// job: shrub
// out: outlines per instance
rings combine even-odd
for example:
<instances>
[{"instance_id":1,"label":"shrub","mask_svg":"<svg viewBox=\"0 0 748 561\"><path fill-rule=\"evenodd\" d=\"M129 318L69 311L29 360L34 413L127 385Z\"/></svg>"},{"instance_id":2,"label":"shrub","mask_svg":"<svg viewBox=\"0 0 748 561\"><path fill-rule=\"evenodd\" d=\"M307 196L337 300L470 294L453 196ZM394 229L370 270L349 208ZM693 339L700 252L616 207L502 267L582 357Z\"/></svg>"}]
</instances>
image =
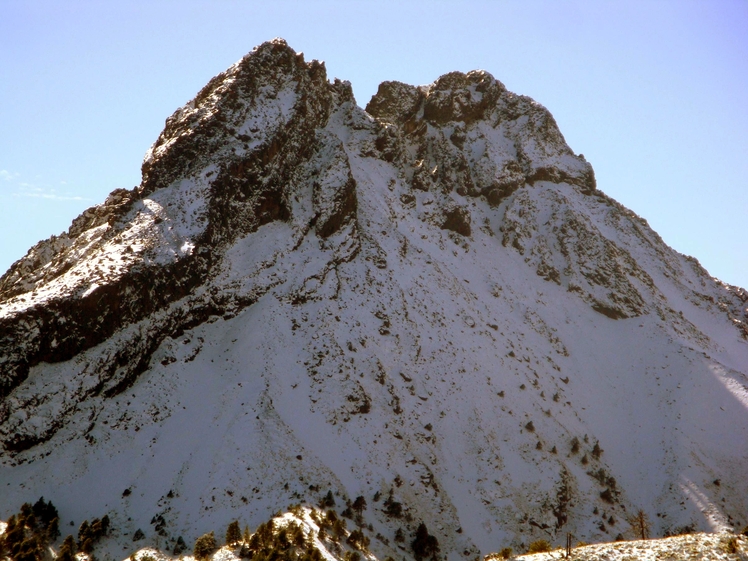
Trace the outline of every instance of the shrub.
<instances>
[{"instance_id":1,"label":"shrub","mask_svg":"<svg viewBox=\"0 0 748 561\"><path fill-rule=\"evenodd\" d=\"M578 453L580 448L580 443L578 438L574 437L571 441L570 446L571 453L574 454Z\"/></svg>"},{"instance_id":2,"label":"shrub","mask_svg":"<svg viewBox=\"0 0 748 561\"><path fill-rule=\"evenodd\" d=\"M509 559L512 555L513 551L511 547L505 547L499 552L499 556L504 559Z\"/></svg>"},{"instance_id":3,"label":"shrub","mask_svg":"<svg viewBox=\"0 0 748 561\"><path fill-rule=\"evenodd\" d=\"M531 543L528 547L528 553L531 554L551 551L551 544L547 540L543 539L539 539Z\"/></svg>"},{"instance_id":4,"label":"shrub","mask_svg":"<svg viewBox=\"0 0 748 561\"><path fill-rule=\"evenodd\" d=\"M203 535L196 540L193 550L194 557L199 560L205 559L211 555L217 548L216 541L213 530L211 532Z\"/></svg>"},{"instance_id":5,"label":"shrub","mask_svg":"<svg viewBox=\"0 0 748 561\"><path fill-rule=\"evenodd\" d=\"M595 459L599 459L603 451L600 446L598 441L596 441L592 451L592 455Z\"/></svg>"},{"instance_id":6,"label":"shrub","mask_svg":"<svg viewBox=\"0 0 748 561\"><path fill-rule=\"evenodd\" d=\"M527 431L532 432L533 432L536 430L532 421L529 421L524 427Z\"/></svg>"},{"instance_id":7,"label":"shrub","mask_svg":"<svg viewBox=\"0 0 748 561\"><path fill-rule=\"evenodd\" d=\"M737 537L731 536L726 539L721 543L721 547L724 552L728 554L735 554L739 552L739 546Z\"/></svg>"}]
</instances>

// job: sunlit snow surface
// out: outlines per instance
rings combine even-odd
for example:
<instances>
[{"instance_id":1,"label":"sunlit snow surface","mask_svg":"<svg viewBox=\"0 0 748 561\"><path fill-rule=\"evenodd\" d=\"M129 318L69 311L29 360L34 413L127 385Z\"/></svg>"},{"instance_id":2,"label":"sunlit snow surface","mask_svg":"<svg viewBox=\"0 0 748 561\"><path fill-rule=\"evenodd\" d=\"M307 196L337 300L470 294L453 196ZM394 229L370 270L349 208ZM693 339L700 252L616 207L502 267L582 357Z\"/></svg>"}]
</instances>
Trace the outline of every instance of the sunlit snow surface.
<instances>
[{"instance_id":1,"label":"sunlit snow surface","mask_svg":"<svg viewBox=\"0 0 748 561\"><path fill-rule=\"evenodd\" d=\"M536 181L492 208L482 198L410 189L407 176L393 164L365 155L374 141L372 117L344 103L319 134L325 183L338 184L349 170L356 182L357 220L324 239L309 227L314 196L311 184L289 186L291 219L267 223L226 249L218 269L194 294L118 331L112 338L64 363L36 365L24 385L10 395L12 426L43 424L67 411L70 419L51 440L17 456L1 458L2 517L43 494L74 524L108 513L117 532L110 554L132 550L131 536L141 528L149 540L157 539L150 522L158 513L166 519L169 536L191 539L236 519L253 527L292 502L315 502L330 489L368 499L367 523L392 542L371 545L380 557L401 554L392 541L396 528L407 523L389 519L373 495L392 496L437 536L448 559L455 560L529 542L557 531L554 510L563 483L572 497L559 536L569 532L588 541L605 541L626 530L626 513L645 509L659 531L693 524L717 531L745 521L748 455L748 346L716 301L724 288L688 259L670 250L637 216L568 184ZM43 300L88 290L115 279L134 262L170 263L189 253L205 225L206 197L213 169L209 169L150 194L133 208L117 238L106 241L96 229L77 239L75 266L54 281L2 304L0 314L8 316ZM256 296L256 302L165 339L133 386L110 400L93 394L100 377L95 368L139 331L216 294ZM595 311L577 290L542 278L537 264L561 257L550 249L568 216L580 217L581 231L593 233L595 242L580 253L568 278L582 284L585 270L608 258L626 290L642 294L641 315L615 320ZM512 151L501 126L465 140L477 168L489 170ZM523 149L537 169L545 163L579 172L581 160L548 149L529 137ZM473 230L468 238L441 228L434 216L449 203L469 210ZM509 216L528 231L525 254L502 242L501 227ZM294 101L285 93L275 98L276 116L247 126L250 133L287 118ZM602 253L602 239L622 250L616 259ZM615 505L600 498L614 476ZM590 289L590 298L609 297L599 285ZM597 459L591 451L598 441L602 452Z\"/></svg>"}]
</instances>

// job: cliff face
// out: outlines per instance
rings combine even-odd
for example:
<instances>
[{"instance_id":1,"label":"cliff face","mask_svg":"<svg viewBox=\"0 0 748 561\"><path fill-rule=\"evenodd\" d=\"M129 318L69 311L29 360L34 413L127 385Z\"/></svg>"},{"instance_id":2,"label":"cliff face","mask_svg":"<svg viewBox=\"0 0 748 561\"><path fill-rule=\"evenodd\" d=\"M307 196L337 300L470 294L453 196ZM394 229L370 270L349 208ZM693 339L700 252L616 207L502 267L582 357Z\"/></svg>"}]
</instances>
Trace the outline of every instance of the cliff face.
<instances>
[{"instance_id":1,"label":"cliff face","mask_svg":"<svg viewBox=\"0 0 748 561\"><path fill-rule=\"evenodd\" d=\"M422 519L455 557L570 531L581 539L608 539L627 531L626 510L645 508L661 531L745 523L747 485L742 467L748 462L747 292L712 279L696 262L673 251L640 218L597 190L592 167L568 147L549 112L531 99L513 94L487 72L449 73L427 87L385 81L364 110L356 105L348 82L328 82L323 64L306 62L280 39L260 46L215 79L172 116L144 159L142 184L131 191L119 190L75 220L68 232L37 244L0 279L0 480L19 485L7 494L9 508L42 494L75 519L110 514L123 539L161 515L160 535L172 540L239 517L256 524L290 502L317 502L328 489L370 501L365 517L383 538L371 545L378 555L402 554L393 538L398 527L412 531Z\"/></svg>"}]
</instances>

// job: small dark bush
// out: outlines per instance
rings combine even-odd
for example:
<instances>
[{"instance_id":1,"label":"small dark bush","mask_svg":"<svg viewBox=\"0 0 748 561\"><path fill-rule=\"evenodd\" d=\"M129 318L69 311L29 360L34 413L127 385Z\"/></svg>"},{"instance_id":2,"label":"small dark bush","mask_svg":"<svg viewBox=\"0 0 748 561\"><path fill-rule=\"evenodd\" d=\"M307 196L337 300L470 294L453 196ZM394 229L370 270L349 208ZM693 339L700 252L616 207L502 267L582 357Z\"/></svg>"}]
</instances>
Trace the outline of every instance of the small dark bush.
<instances>
[{"instance_id":1,"label":"small dark bush","mask_svg":"<svg viewBox=\"0 0 748 561\"><path fill-rule=\"evenodd\" d=\"M597 443L597 440L592 451L592 455L595 459L599 459L603 451L600 446L598 441Z\"/></svg>"},{"instance_id":2,"label":"small dark bush","mask_svg":"<svg viewBox=\"0 0 748 561\"><path fill-rule=\"evenodd\" d=\"M614 503L615 499L610 489L606 489L600 493L600 498L604 501L611 504Z\"/></svg>"},{"instance_id":3,"label":"small dark bush","mask_svg":"<svg viewBox=\"0 0 748 561\"><path fill-rule=\"evenodd\" d=\"M739 545L738 538L734 536L731 536L725 540L721 545L724 552L732 555L738 553L740 550Z\"/></svg>"}]
</instances>

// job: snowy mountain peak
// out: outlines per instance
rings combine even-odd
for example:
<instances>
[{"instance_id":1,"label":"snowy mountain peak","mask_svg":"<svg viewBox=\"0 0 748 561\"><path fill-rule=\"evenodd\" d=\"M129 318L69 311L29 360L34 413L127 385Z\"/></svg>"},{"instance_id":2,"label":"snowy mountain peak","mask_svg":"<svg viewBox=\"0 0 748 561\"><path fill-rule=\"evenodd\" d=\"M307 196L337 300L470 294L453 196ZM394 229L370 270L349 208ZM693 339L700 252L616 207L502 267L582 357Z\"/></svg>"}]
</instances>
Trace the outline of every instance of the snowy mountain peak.
<instances>
[{"instance_id":1,"label":"snowy mountain peak","mask_svg":"<svg viewBox=\"0 0 748 561\"><path fill-rule=\"evenodd\" d=\"M425 524L454 559L570 532L590 542L629 532L626 513L643 508L659 533L685 528L726 528L744 521L748 491L743 467L748 461L748 292L713 280L696 261L669 249L646 222L597 190L591 165L569 148L547 108L510 92L487 72L449 73L427 87L385 81L364 110L356 105L349 82L328 81L324 67L276 40L263 44L216 78L173 115L143 161L143 182L132 191L118 190L75 220L68 232L37 244L0 279L0 480L7 482L8 507L45 495L73 520L108 514L122 539L139 531L150 539L191 538L238 517L254 525L291 503L317 504L328 490L343 504L360 495L371 505L364 518L382 538L371 543L378 556L401 555L396 537ZM150 534L148 519L160 521Z\"/></svg>"}]
</instances>

